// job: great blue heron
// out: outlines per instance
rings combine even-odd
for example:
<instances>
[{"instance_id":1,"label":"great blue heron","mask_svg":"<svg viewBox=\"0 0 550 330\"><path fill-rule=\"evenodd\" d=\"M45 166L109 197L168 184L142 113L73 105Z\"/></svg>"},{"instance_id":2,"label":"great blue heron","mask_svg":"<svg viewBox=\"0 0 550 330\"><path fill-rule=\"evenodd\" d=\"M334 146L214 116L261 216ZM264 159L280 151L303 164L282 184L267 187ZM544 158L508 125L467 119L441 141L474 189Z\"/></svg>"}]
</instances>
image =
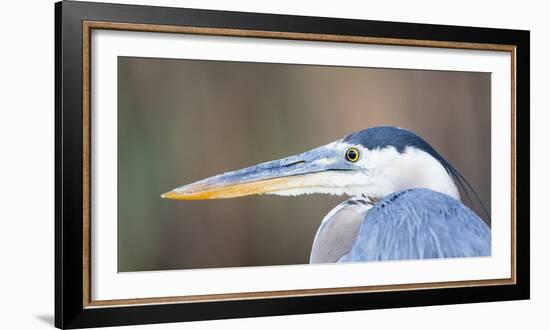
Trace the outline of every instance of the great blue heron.
<instances>
[{"instance_id":1,"label":"great blue heron","mask_svg":"<svg viewBox=\"0 0 550 330\"><path fill-rule=\"evenodd\" d=\"M272 194L288 196L318 193L340 195L345 194L352 197L334 208L322 221L314 239L309 263L320 263L483 256L490 256L490 228L478 215L461 203L457 184L466 194L473 193L488 216L487 212L476 193L462 175L424 140L411 131L394 127L373 127L354 133L342 139L297 155L218 175L179 187L161 196L165 198L187 200L229 198L257 194Z\"/></svg>"}]
</instances>

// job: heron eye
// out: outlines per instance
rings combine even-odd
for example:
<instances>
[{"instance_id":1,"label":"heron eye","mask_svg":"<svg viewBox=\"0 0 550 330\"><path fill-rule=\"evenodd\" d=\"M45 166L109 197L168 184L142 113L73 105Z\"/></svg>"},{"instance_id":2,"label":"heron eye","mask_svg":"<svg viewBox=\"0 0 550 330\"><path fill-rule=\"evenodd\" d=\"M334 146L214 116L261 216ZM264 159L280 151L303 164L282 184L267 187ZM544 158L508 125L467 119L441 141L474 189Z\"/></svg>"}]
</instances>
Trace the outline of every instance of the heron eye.
<instances>
[{"instance_id":1,"label":"heron eye","mask_svg":"<svg viewBox=\"0 0 550 330\"><path fill-rule=\"evenodd\" d=\"M355 162L359 160L359 151L355 148L349 148L346 152L346 156L345 154L346 160L347 160L351 162Z\"/></svg>"}]
</instances>

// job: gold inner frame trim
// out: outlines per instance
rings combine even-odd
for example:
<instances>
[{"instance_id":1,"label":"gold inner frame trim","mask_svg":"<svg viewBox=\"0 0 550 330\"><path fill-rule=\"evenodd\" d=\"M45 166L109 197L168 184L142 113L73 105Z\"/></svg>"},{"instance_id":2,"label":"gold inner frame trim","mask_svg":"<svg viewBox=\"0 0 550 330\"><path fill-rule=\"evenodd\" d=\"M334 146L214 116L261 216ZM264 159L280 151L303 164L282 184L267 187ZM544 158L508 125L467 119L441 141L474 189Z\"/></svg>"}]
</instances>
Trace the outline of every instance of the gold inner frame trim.
<instances>
[{"instance_id":1,"label":"gold inner frame trim","mask_svg":"<svg viewBox=\"0 0 550 330\"><path fill-rule=\"evenodd\" d=\"M352 36L287 32L181 26L91 21L83 21L82 29L83 33L82 45L83 113L82 117L83 131L83 208L83 308L95 308L137 305L164 304L234 300L290 297L396 291L503 285L516 285L516 114L516 45L510 45L406 39ZM170 33L218 36L264 38L294 40L368 44L399 46L442 48L509 52L511 57L511 188L511 277L495 279L404 284L345 287L234 293L142 298L107 300L92 300L91 292L91 143L91 35L93 29L102 30L113 30L143 32Z\"/></svg>"}]
</instances>

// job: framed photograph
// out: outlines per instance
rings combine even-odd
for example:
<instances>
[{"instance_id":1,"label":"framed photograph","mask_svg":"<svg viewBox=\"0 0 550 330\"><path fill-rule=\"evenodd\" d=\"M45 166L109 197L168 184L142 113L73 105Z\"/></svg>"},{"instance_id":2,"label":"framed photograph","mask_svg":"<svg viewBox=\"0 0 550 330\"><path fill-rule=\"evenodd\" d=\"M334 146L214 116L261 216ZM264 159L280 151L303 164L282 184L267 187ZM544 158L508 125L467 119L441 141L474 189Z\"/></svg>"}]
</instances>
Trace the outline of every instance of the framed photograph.
<instances>
[{"instance_id":1,"label":"framed photograph","mask_svg":"<svg viewBox=\"0 0 550 330\"><path fill-rule=\"evenodd\" d=\"M529 31L170 8L62 1L56 4L56 296L55 325L60 328L72 328L198 320L510 300L529 298Z\"/></svg>"}]
</instances>

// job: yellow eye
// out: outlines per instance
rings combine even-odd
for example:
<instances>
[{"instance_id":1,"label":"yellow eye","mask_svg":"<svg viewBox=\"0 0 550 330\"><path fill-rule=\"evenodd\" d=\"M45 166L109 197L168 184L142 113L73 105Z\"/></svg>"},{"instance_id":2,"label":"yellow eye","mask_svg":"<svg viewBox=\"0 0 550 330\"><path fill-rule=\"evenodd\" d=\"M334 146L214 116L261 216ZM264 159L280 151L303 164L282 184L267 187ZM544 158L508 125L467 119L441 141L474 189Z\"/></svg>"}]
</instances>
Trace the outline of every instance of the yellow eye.
<instances>
[{"instance_id":1,"label":"yellow eye","mask_svg":"<svg viewBox=\"0 0 550 330\"><path fill-rule=\"evenodd\" d=\"M351 162L355 162L359 160L359 151L355 148L349 148L346 152L345 156L347 160Z\"/></svg>"}]
</instances>

